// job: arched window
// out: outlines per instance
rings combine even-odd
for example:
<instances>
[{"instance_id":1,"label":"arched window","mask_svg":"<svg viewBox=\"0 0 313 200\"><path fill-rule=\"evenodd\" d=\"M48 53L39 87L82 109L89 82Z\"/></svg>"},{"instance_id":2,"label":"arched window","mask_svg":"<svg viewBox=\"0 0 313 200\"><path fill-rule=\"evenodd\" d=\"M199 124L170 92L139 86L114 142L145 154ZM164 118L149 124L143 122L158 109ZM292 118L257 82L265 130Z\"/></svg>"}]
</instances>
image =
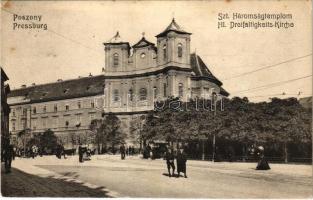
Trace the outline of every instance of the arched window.
<instances>
[{"instance_id":1,"label":"arched window","mask_svg":"<svg viewBox=\"0 0 313 200\"><path fill-rule=\"evenodd\" d=\"M133 101L133 90L131 89L129 89L129 100L132 101Z\"/></svg>"},{"instance_id":2,"label":"arched window","mask_svg":"<svg viewBox=\"0 0 313 200\"><path fill-rule=\"evenodd\" d=\"M114 67L117 67L119 63L119 56L116 52L113 56L113 63Z\"/></svg>"},{"instance_id":3,"label":"arched window","mask_svg":"<svg viewBox=\"0 0 313 200\"><path fill-rule=\"evenodd\" d=\"M178 93L179 97L183 97L183 84L181 83L179 83L178 88Z\"/></svg>"},{"instance_id":4,"label":"arched window","mask_svg":"<svg viewBox=\"0 0 313 200\"><path fill-rule=\"evenodd\" d=\"M167 58L167 48L166 44L164 44L163 49L163 59L166 60Z\"/></svg>"},{"instance_id":5,"label":"arched window","mask_svg":"<svg viewBox=\"0 0 313 200\"><path fill-rule=\"evenodd\" d=\"M142 101L147 99L147 92L146 88L141 88L139 92L139 99Z\"/></svg>"},{"instance_id":6,"label":"arched window","mask_svg":"<svg viewBox=\"0 0 313 200\"><path fill-rule=\"evenodd\" d=\"M157 99L158 93L158 92L156 85L153 89L153 93L154 99Z\"/></svg>"},{"instance_id":7,"label":"arched window","mask_svg":"<svg viewBox=\"0 0 313 200\"><path fill-rule=\"evenodd\" d=\"M113 92L113 100L114 102L118 102L120 98L119 96L119 92L116 88Z\"/></svg>"},{"instance_id":8,"label":"arched window","mask_svg":"<svg viewBox=\"0 0 313 200\"><path fill-rule=\"evenodd\" d=\"M183 44L179 43L177 49L178 47L178 57L182 57L183 49L182 50L182 45Z\"/></svg>"}]
</instances>

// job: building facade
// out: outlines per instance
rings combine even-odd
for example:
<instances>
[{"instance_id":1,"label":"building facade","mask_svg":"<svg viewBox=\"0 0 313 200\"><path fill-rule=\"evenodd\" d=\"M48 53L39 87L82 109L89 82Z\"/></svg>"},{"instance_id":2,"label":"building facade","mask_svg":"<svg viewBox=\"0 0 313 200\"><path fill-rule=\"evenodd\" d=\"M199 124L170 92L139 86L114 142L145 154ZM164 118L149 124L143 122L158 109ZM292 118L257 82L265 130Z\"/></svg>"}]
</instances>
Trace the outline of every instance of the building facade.
<instances>
[{"instance_id":1,"label":"building facade","mask_svg":"<svg viewBox=\"0 0 313 200\"><path fill-rule=\"evenodd\" d=\"M198 97L209 98L214 92L222 97L229 95L222 87L222 83L213 75L199 56L195 53L190 52L191 33L184 31L173 19L169 26L162 32L156 36L157 44L150 42L143 36L137 43L132 46L127 42L122 40L118 32L112 39L104 43L105 59L105 68L103 74L97 76L93 76L64 81L60 80L54 83L25 87L12 91L9 100L12 111L10 116L11 130L13 135L24 129L29 129L32 134L42 132L48 128L54 131L58 136L63 137L64 144L73 144L73 135L90 134L89 125L92 119L97 119L110 112L114 113L121 119L123 130L127 132L131 121L150 110L154 110L154 102L167 99L169 97L178 97L185 101Z\"/></svg>"},{"instance_id":2,"label":"building facade","mask_svg":"<svg viewBox=\"0 0 313 200\"><path fill-rule=\"evenodd\" d=\"M3 157L3 151L10 143L9 124L9 118L10 108L8 103L7 102L7 97L10 92L10 88L8 84L6 84L6 81L10 80L2 68L1 66L1 160Z\"/></svg>"}]
</instances>

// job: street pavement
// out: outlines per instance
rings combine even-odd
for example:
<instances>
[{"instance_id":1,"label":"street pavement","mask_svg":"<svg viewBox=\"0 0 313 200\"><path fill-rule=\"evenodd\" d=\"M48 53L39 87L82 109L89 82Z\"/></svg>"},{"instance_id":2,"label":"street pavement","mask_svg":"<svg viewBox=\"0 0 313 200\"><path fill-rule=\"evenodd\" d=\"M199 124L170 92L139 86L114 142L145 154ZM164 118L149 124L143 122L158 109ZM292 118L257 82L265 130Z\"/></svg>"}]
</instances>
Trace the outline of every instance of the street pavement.
<instances>
[{"instance_id":1,"label":"street pavement","mask_svg":"<svg viewBox=\"0 0 313 200\"><path fill-rule=\"evenodd\" d=\"M38 157L34 159L18 158L13 162L13 167L21 172L38 177L47 178L40 182L41 186L53 187L56 192L60 186L54 186L49 183L52 179L62 181L61 188L65 192L52 195L61 197L70 196L85 196L130 197L142 197L197 198L308 198L313 197L312 170L312 165L278 164L270 164L272 169L267 171L259 171L255 170L256 163L239 163L219 162L215 163L207 161L187 161L187 172L188 178L178 177L180 178L168 177L165 160L145 160L135 156L126 157L126 160L121 160L119 156L109 155L94 155L91 161L86 161L83 163L78 163L78 156L70 156L66 159L58 159L54 156L50 156ZM84 189L71 190L67 192L66 187L74 188L79 187ZM80 186L66 184L64 183L76 183ZM85 191L80 194L81 190Z\"/></svg>"}]
</instances>

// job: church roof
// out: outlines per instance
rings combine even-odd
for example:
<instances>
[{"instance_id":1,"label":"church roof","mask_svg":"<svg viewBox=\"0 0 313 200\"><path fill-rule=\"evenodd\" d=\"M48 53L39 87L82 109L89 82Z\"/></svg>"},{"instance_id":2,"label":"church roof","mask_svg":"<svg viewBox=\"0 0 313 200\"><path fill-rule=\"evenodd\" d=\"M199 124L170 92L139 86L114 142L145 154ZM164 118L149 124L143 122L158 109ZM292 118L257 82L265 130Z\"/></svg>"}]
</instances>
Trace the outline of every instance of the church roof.
<instances>
[{"instance_id":1,"label":"church roof","mask_svg":"<svg viewBox=\"0 0 313 200\"><path fill-rule=\"evenodd\" d=\"M192 71L194 72L191 78L193 79L191 80L207 80L216 83L220 88L222 96L223 95L228 96L229 94L225 89L220 86L222 86L222 82L218 80L208 68L201 58L195 53L191 53L193 54L190 54L190 62Z\"/></svg>"},{"instance_id":2,"label":"church roof","mask_svg":"<svg viewBox=\"0 0 313 200\"><path fill-rule=\"evenodd\" d=\"M312 96L310 96L308 97L301 98L300 97L299 102L304 108L310 108L311 110L312 106Z\"/></svg>"},{"instance_id":3,"label":"church roof","mask_svg":"<svg viewBox=\"0 0 313 200\"><path fill-rule=\"evenodd\" d=\"M13 97L17 97L22 96L26 99L29 99L31 104L32 103L59 100L84 97L98 95L104 93L104 75L97 76L93 76L56 82L38 85L18 89L11 91L7 98Z\"/></svg>"},{"instance_id":4,"label":"church roof","mask_svg":"<svg viewBox=\"0 0 313 200\"><path fill-rule=\"evenodd\" d=\"M9 80L9 79L2 67L0 67L1 69L1 81L5 82L5 81Z\"/></svg>"},{"instance_id":5,"label":"church roof","mask_svg":"<svg viewBox=\"0 0 313 200\"><path fill-rule=\"evenodd\" d=\"M162 32L160 34L156 35L156 37L160 37L165 36L168 32L173 31L180 34L187 34L191 35L191 33L184 31L176 22L174 18L173 18L171 22L167 28Z\"/></svg>"},{"instance_id":6,"label":"church roof","mask_svg":"<svg viewBox=\"0 0 313 200\"><path fill-rule=\"evenodd\" d=\"M124 42L121 37L119 33L119 31L117 31L117 32L111 39L104 43L102 44L107 45L119 45L126 44L128 47L129 50L130 48L129 42Z\"/></svg>"},{"instance_id":7,"label":"church roof","mask_svg":"<svg viewBox=\"0 0 313 200\"><path fill-rule=\"evenodd\" d=\"M149 46L155 46L155 44L146 40L145 37L142 37L140 41L139 41L131 47L135 48L139 48Z\"/></svg>"},{"instance_id":8,"label":"church roof","mask_svg":"<svg viewBox=\"0 0 313 200\"><path fill-rule=\"evenodd\" d=\"M208 80L217 84L221 89L221 93L223 92L224 94L222 95L228 96L229 94L228 92L221 87L222 86L222 82L218 80L208 68L201 58L195 53L193 53L190 55L190 59L191 67L192 71L194 72L191 78L194 80Z\"/></svg>"}]
</instances>

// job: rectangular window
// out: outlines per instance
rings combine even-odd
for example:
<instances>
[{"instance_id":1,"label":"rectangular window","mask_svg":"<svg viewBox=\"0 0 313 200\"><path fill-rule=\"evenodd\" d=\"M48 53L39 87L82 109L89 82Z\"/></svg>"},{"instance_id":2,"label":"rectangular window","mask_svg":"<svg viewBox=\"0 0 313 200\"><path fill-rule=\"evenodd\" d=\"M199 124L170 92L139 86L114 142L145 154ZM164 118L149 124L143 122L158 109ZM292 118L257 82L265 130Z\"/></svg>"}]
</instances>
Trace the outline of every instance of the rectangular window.
<instances>
[{"instance_id":1,"label":"rectangular window","mask_svg":"<svg viewBox=\"0 0 313 200\"><path fill-rule=\"evenodd\" d=\"M69 125L69 121L65 121L65 127L68 127Z\"/></svg>"},{"instance_id":2,"label":"rectangular window","mask_svg":"<svg viewBox=\"0 0 313 200\"><path fill-rule=\"evenodd\" d=\"M69 105L66 105L65 108L66 111L69 111Z\"/></svg>"},{"instance_id":3,"label":"rectangular window","mask_svg":"<svg viewBox=\"0 0 313 200\"><path fill-rule=\"evenodd\" d=\"M77 115L76 116L76 122L75 126L78 127L82 126L81 125L81 114Z\"/></svg>"},{"instance_id":4,"label":"rectangular window","mask_svg":"<svg viewBox=\"0 0 313 200\"><path fill-rule=\"evenodd\" d=\"M81 107L81 102L79 102L81 101L77 102L77 106L79 110Z\"/></svg>"},{"instance_id":5,"label":"rectangular window","mask_svg":"<svg viewBox=\"0 0 313 200\"><path fill-rule=\"evenodd\" d=\"M21 121L22 129L26 129L26 120L25 119L21 119Z\"/></svg>"},{"instance_id":6,"label":"rectangular window","mask_svg":"<svg viewBox=\"0 0 313 200\"><path fill-rule=\"evenodd\" d=\"M158 93L157 87L154 87L153 89L153 93L154 99L157 99Z\"/></svg>"},{"instance_id":7,"label":"rectangular window","mask_svg":"<svg viewBox=\"0 0 313 200\"><path fill-rule=\"evenodd\" d=\"M57 104L55 104L54 107L54 112L57 112L58 110Z\"/></svg>"},{"instance_id":8,"label":"rectangular window","mask_svg":"<svg viewBox=\"0 0 313 200\"><path fill-rule=\"evenodd\" d=\"M42 121L42 125L43 129L45 129L47 125L47 118L43 118Z\"/></svg>"},{"instance_id":9,"label":"rectangular window","mask_svg":"<svg viewBox=\"0 0 313 200\"><path fill-rule=\"evenodd\" d=\"M15 122L12 122L12 130L15 131L16 129L16 127Z\"/></svg>"},{"instance_id":10,"label":"rectangular window","mask_svg":"<svg viewBox=\"0 0 313 200\"><path fill-rule=\"evenodd\" d=\"M33 114L36 114L36 107L34 107L33 110Z\"/></svg>"},{"instance_id":11,"label":"rectangular window","mask_svg":"<svg viewBox=\"0 0 313 200\"><path fill-rule=\"evenodd\" d=\"M16 116L15 111L15 109L12 109L12 116L15 117Z\"/></svg>"},{"instance_id":12,"label":"rectangular window","mask_svg":"<svg viewBox=\"0 0 313 200\"><path fill-rule=\"evenodd\" d=\"M164 97L167 97L167 93L166 88L167 87L166 83L163 83L163 87Z\"/></svg>"},{"instance_id":13,"label":"rectangular window","mask_svg":"<svg viewBox=\"0 0 313 200\"><path fill-rule=\"evenodd\" d=\"M47 109L46 105L44 105L43 108L43 113L46 113Z\"/></svg>"},{"instance_id":14,"label":"rectangular window","mask_svg":"<svg viewBox=\"0 0 313 200\"><path fill-rule=\"evenodd\" d=\"M23 108L22 112L23 116L26 116L27 114L27 108Z\"/></svg>"},{"instance_id":15,"label":"rectangular window","mask_svg":"<svg viewBox=\"0 0 313 200\"><path fill-rule=\"evenodd\" d=\"M94 108L95 106L95 104L93 100L91 100L91 108Z\"/></svg>"},{"instance_id":16,"label":"rectangular window","mask_svg":"<svg viewBox=\"0 0 313 200\"><path fill-rule=\"evenodd\" d=\"M53 127L56 127L54 128L58 127L58 118L56 117L54 117L52 121Z\"/></svg>"},{"instance_id":17,"label":"rectangular window","mask_svg":"<svg viewBox=\"0 0 313 200\"><path fill-rule=\"evenodd\" d=\"M36 118L35 120L34 118L32 121L33 130L36 130L37 122Z\"/></svg>"},{"instance_id":18,"label":"rectangular window","mask_svg":"<svg viewBox=\"0 0 313 200\"><path fill-rule=\"evenodd\" d=\"M119 63L119 56L116 52L113 56L113 63L114 67L117 67Z\"/></svg>"},{"instance_id":19,"label":"rectangular window","mask_svg":"<svg viewBox=\"0 0 313 200\"><path fill-rule=\"evenodd\" d=\"M95 118L95 114L91 113L93 114L90 114L90 121L94 120Z\"/></svg>"}]
</instances>

